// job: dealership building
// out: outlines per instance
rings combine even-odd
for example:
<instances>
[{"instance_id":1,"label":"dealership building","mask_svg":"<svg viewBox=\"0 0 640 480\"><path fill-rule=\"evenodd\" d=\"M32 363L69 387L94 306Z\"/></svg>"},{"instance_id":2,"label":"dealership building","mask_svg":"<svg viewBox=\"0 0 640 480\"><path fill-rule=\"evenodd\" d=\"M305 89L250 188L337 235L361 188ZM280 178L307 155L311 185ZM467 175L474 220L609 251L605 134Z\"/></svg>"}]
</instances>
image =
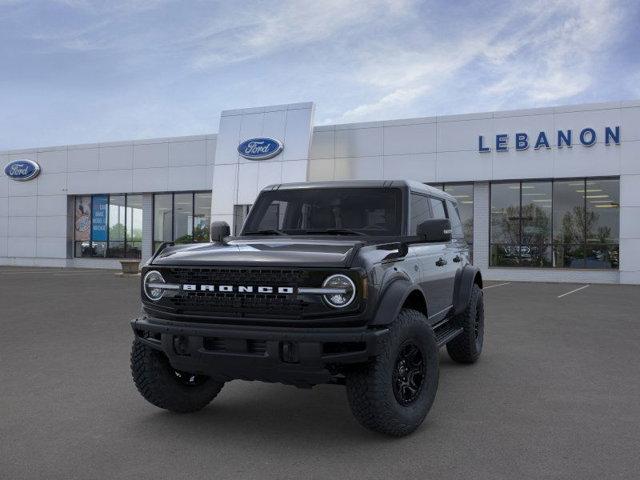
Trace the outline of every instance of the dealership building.
<instances>
[{"instance_id":1,"label":"dealership building","mask_svg":"<svg viewBox=\"0 0 640 480\"><path fill-rule=\"evenodd\" d=\"M37 148L0 152L0 265L119 268L119 258L150 258L155 247L165 241L206 242L210 220L225 220L237 233L259 191L267 185L303 181L367 179L411 179L443 189L456 197L473 258L487 279L640 284L640 100L609 103L315 126L313 102L223 111L217 134ZM278 146L267 155L246 155L248 146L259 151L265 143Z\"/></svg>"}]
</instances>

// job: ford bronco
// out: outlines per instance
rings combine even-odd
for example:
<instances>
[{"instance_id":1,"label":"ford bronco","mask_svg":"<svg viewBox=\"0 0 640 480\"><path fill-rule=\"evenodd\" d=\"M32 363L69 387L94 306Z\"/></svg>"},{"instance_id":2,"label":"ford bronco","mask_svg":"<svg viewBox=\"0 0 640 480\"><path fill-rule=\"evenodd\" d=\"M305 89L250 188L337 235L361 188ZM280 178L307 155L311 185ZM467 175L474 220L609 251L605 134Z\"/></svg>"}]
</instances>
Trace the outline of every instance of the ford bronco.
<instances>
[{"instance_id":1,"label":"ford bronco","mask_svg":"<svg viewBox=\"0 0 640 480\"><path fill-rule=\"evenodd\" d=\"M481 272L471 264L455 197L415 181L350 181L286 184L267 187L259 194L238 236L231 237L228 223L211 223L211 243L181 245L163 244L141 270L142 314L130 322L135 336L130 360L133 378L141 395L155 406L176 412L193 412L204 408L222 390L224 383L236 379L276 382L303 387L325 384L345 385L349 403L356 420L369 429L398 437L410 433L420 426L434 402L439 379L438 350L444 345L453 361L472 364L480 356L483 344L484 316Z\"/></svg>"}]
</instances>

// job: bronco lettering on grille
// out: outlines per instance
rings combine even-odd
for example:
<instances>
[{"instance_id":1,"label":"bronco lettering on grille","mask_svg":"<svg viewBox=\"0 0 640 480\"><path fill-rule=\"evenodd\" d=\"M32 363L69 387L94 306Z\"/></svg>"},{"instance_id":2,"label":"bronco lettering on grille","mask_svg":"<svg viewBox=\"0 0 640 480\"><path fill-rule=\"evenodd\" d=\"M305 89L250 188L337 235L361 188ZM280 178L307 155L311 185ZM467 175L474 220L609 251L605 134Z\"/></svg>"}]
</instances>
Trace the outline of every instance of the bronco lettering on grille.
<instances>
[{"instance_id":1,"label":"bronco lettering on grille","mask_svg":"<svg viewBox=\"0 0 640 480\"><path fill-rule=\"evenodd\" d=\"M294 287L253 286L248 286L244 285L238 286L229 285L183 284L180 290L187 291L216 292L225 293L265 293L269 294L273 293L282 294L294 294Z\"/></svg>"}]
</instances>

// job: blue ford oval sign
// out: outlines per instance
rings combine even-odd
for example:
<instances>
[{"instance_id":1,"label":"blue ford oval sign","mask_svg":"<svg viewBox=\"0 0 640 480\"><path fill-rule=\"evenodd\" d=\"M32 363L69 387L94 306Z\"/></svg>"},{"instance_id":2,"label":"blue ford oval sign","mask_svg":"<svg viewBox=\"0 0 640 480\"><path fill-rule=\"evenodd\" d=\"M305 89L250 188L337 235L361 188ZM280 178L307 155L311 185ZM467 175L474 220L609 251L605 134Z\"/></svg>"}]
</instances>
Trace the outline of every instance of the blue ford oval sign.
<instances>
[{"instance_id":1,"label":"blue ford oval sign","mask_svg":"<svg viewBox=\"0 0 640 480\"><path fill-rule=\"evenodd\" d=\"M253 138L243 142L239 145L237 150L242 157L251 160L264 160L277 156L283 149L283 144L278 140L270 138Z\"/></svg>"},{"instance_id":2,"label":"blue ford oval sign","mask_svg":"<svg viewBox=\"0 0 640 480\"><path fill-rule=\"evenodd\" d=\"M40 168L39 164L31 160L25 159L15 160L6 165L4 171L7 176L13 180L20 181L27 181L37 177L40 172Z\"/></svg>"}]
</instances>

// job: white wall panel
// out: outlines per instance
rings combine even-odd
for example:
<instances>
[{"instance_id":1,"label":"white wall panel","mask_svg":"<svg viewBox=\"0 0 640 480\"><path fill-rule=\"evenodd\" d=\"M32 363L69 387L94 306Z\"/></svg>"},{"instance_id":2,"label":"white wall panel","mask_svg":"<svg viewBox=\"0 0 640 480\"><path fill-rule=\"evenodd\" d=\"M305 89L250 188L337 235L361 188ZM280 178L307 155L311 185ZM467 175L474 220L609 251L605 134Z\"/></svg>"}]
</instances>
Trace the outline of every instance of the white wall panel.
<instances>
[{"instance_id":1,"label":"white wall panel","mask_svg":"<svg viewBox=\"0 0 640 480\"><path fill-rule=\"evenodd\" d=\"M67 179L67 184L68 194L72 195L98 193L104 193L99 175L99 171L88 171L84 172L69 172Z\"/></svg>"},{"instance_id":2,"label":"white wall panel","mask_svg":"<svg viewBox=\"0 0 640 480\"><path fill-rule=\"evenodd\" d=\"M553 177L557 178L562 177L591 176L614 176L620 174L620 166L621 160L619 147L615 145L606 146L602 144L598 144L591 147L586 147L579 145L570 148L566 148L555 150L554 161Z\"/></svg>"},{"instance_id":3,"label":"white wall panel","mask_svg":"<svg viewBox=\"0 0 640 480\"><path fill-rule=\"evenodd\" d=\"M37 199L36 195L31 197L8 197L8 216L35 216L37 208Z\"/></svg>"},{"instance_id":4,"label":"white wall panel","mask_svg":"<svg viewBox=\"0 0 640 480\"><path fill-rule=\"evenodd\" d=\"M124 144L126 145L106 146L101 146L100 151L99 166L100 170L121 170L133 168L133 144Z\"/></svg>"},{"instance_id":5,"label":"white wall panel","mask_svg":"<svg viewBox=\"0 0 640 480\"><path fill-rule=\"evenodd\" d=\"M432 182L436 180L436 174L437 158L435 153L430 153L426 154L394 155L385 155L383 159L383 179L410 179L425 182Z\"/></svg>"},{"instance_id":6,"label":"white wall panel","mask_svg":"<svg viewBox=\"0 0 640 480\"><path fill-rule=\"evenodd\" d=\"M622 206L631 206L640 207L640 174L636 175L622 175L620 179L620 201ZM636 220L640 225L640 217Z\"/></svg>"},{"instance_id":7,"label":"white wall panel","mask_svg":"<svg viewBox=\"0 0 640 480\"><path fill-rule=\"evenodd\" d=\"M634 141L630 142L624 142L618 147L620 150L620 168L622 174L640 174L640 141Z\"/></svg>"},{"instance_id":8,"label":"white wall panel","mask_svg":"<svg viewBox=\"0 0 640 480\"><path fill-rule=\"evenodd\" d=\"M202 140L183 142L173 142L169 143L169 166L207 165L206 152L206 140Z\"/></svg>"},{"instance_id":9,"label":"white wall panel","mask_svg":"<svg viewBox=\"0 0 640 480\"><path fill-rule=\"evenodd\" d=\"M284 137L285 147L282 153L282 160L286 161L291 160L308 160L311 138L313 120L314 108L313 104L309 104L308 108L301 109L287 110L286 115L285 138Z\"/></svg>"},{"instance_id":10,"label":"white wall panel","mask_svg":"<svg viewBox=\"0 0 640 480\"><path fill-rule=\"evenodd\" d=\"M23 237L36 238L36 216L8 216L8 237Z\"/></svg>"},{"instance_id":11,"label":"white wall panel","mask_svg":"<svg viewBox=\"0 0 640 480\"><path fill-rule=\"evenodd\" d=\"M621 135L621 139L623 142L636 141L640 141L640 106L634 106L636 107L622 108L620 112Z\"/></svg>"},{"instance_id":12,"label":"white wall panel","mask_svg":"<svg viewBox=\"0 0 640 480\"><path fill-rule=\"evenodd\" d=\"M169 168L141 168L139 169L134 169L132 175L132 192L158 192L167 191L169 188Z\"/></svg>"},{"instance_id":13,"label":"white wall panel","mask_svg":"<svg viewBox=\"0 0 640 480\"><path fill-rule=\"evenodd\" d=\"M132 192L132 170L102 170L98 172L98 182L102 189L94 190L94 192L111 193L121 193Z\"/></svg>"},{"instance_id":14,"label":"white wall panel","mask_svg":"<svg viewBox=\"0 0 640 480\"><path fill-rule=\"evenodd\" d=\"M334 158L335 155L334 150L334 139L335 133L333 130L327 131L319 131L315 130L313 133L310 154L310 159L327 159Z\"/></svg>"},{"instance_id":15,"label":"white wall panel","mask_svg":"<svg viewBox=\"0 0 640 480\"><path fill-rule=\"evenodd\" d=\"M437 127L437 143L438 153L446 152L469 151L477 152L478 148L478 136L483 134L485 141L490 142L495 141L496 132L493 126L493 118L478 120L466 120L460 121L438 122Z\"/></svg>"},{"instance_id":16,"label":"white wall panel","mask_svg":"<svg viewBox=\"0 0 640 480\"><path fill-rule=\"evenodd\" d=\"M233 207L236 201L237 189L237 174L238 164L233 164L229 165L223 164L216 164L213 180L212 199L212 218L217 220L220 215L228 215L233 216Z\"/></svg>"},{"instance_id":17,"label":"white wall panel","mask_svg":"<svg viewBox=\"0 0 640 480\"><path fill-rule=\"evenodd\" d=\"M100 148L69 148L68 153L68 172L74 172L95 170L99 170Z\"/></svg>"},{"instance_id":18,"label":"white wall panel","mask_svg":"<svg viewBox=\"0 0 640 480\"><path fill-rule=\"evenodd\" d=\"M285 110L268 111L264 113L263 121L260 135L257 136L279 139L279 141L284 142L286 126L287 111ZM243 140L249 138L251 137L243 137Z\"/></svg>"},{"instance_id":19,"label":"white wall panel","mask_svg":"<svg viewBox=\"0 0 640 480\"><path fill-rule=\"evenodd\" d=\"M168 180L168 189L172 191L187 190L207 190L211 188L211 185L207 183L207 178L206 174L207 170L206 164L201 166L175 167L169 167Z\"/></svg>"},{"instance_id":20,"label":"white wall panel","mask_svg":"<svg viewBox=\"0 0 640 480\"><path fill-rule=\"evenodd\" d=\"M335 154L336 158L349 157L366 157L383 155L383 130L380 126L375 128L362 128L338 130L335 133Z\"/></svg>"},{"instance_id":21,"label":"white wall panel","mask_svg":"<svg viewBox=\"0 0 640 480\"><path fill-rule=\"evenodd\" d=\"M24 237L9 237L7 240L7 257L36 257L36 240L35 235L29 235Z\"/></svg>"},{"instance_id":22,"label":"white wall panel","mask_svg":"<svg viewBox=\"0 0 640 480\"><path fill-rule=\"evenodd\" d=\"M310 160L309 164L308 181L319 181L332 180L334 177L335 160L333 158L329 159L324 159Z\"/></svg>"},{"instance_id":23,"label":"white wall panel","mask_svg":"<svg viewBox=\"0 0 640 480\"><path fill-rule=\"evenodd\" d=\"M495 180L508 179L547 178L553 177L555 164L556 150L543 148L536 150L531 146L526 150L511 152L499 152L493 151L488 153L478 154L491 160L492 166L491 178Z\"/></svg>"},{"instance_id":24,"label":"white wall panel","mask_svg":"<svg viewBox=\"0 0 640 480\"><path fill-rule=\"evenodd\" d=\"M133 146L133 168L138 169L160 167L167 167L169 164L169 142L159 142L161 143L137 144Z\"/></svg>"},{"instance_id":25,"label":"white wall panel","mask_svg":"<svg viewBox=\"0 0 640 480\"><path fill-rule=\"evenodd\" d=\"M274 164L262 162L258 162L258 169L257 188L259 192L268 185L279 184L283 182L283 165L289 168L289 162L278 162ZM252 204L254 199L252 199L250 203Z\"/></svg>"},{"instance_id":26,"label":"white wall panel","mask_svg":"<svg viewBox=\"0 0 640 480\"><path fill-rule=\"evenodd\" d=\"M309 161L305 160L298 160L294 161L282 162L282 182L285 183L298 182L302 182L306 181L307 177L307 170Z\"/></svg>"},{"instance_id":27,"label":"white wall panel","mask_svg":"<svg viewBox=\"0 0 640 480\"><path fill-rule=\"evenodd\" d=\"M36 181L37 183L37 189L38 195L49 195L66 194L67 190L67 172L61 173L44 173L39 176Z\"/></svg>"},{"instance_id":28,"label":"white wall panel","mask_svg":"<svg viewBox=\"0 0 640 480\"><path fill-rule=\"evenodd\" d=\"M239 156L237 149L240 142L240 131L242 120L242 115L237 115L225 116L221 117L216 146L215 161L216 164L237 164Z\"/></svg>"},{"instance_id":29,"label":"white wall panel","mask_svg":"<svg viewBox=\"0 0 640 480\"><path fill-rule=\"evenodd\" d=\"M37 217L37 224L36 228L37 230L36 237L58 237L67 238L67 215L58 215L54 216Z\"/></svg>"},{"instance_id":30,"label":"white wall panel","mask_svg":"<svg viewBox=\"0 0 640 480\"><path fill-rule=\"evenodd\" d=\"M38 152L35 159L40 165L43 173L52 173L67 172L67 148L63 147L60 149L42 151Z\"/></svg>"},{"instance_id":31,"label":"white wall panel","mask_svg":"<svg viewBox=\"0 0 640 480\"><path fill-rule=\"evenodd\" d=\"M258 175L259 165L255 162L240 164L238 168L238 189L236 203L239 204L252 204L258 192Z\"/></svg>"},{"instance_id":32,"label":"white wall panel","mask_svg":"<svg viewBox=\"0 0 640 480\"><path fill-rule=\"evenodd\" d=\"M36 214L39 216L65 215L67 211L67 195L39 195L37 198L37 205Z\"/></svg>"},{"instance_id":33,"label":"white wall panel","mask_svg":"<svg viewBox=\"0 0 640 480\"><path fill-rule=\"evenodd\" d=\"M383 156L372 156L374 157L342 158L337 158L335 162L335 168L334 179L339 180L355 179L358 180L378 180L383 178Z\"/></svg>"},{"instance_id":34,"label":"white wall panel","mask_svg":"<svg viewBox=\"0 0 640 480\"><path fill-rule=\"evenodd\" d=\"M436 151L437 135L437 127L435 123L428 123L426 124L421 124L398 126L385 126L383 130L384 155L401 154L430 153Z\"/></svg>"},{"instance_id":35,"label":"white wall panel","mask_svg":"<svg viewBox=\"0 0 640 480\"><path fill-rule=\"evenodd\" d=\"M67 255L66 239L63 237L38 237L36 243L36 253L37 257L52 258L57 258L64 259Z\"/></svg>"},{"instance_id":36,"label":"white wall panel","mask_svg":"<svg viewBox=\"0 0 640 480\"><path fill-rule=\"evenodd\" d=\"M30 181L20 181L8 180L8 196L33 196L37 195L37 181L32 180ZM4 175L4 171L2 174Z\"/></svg>"},{"instance_id":37,"label":"white wall panel","mask_svg":"<svg viewBox=\"0 0 640 480\"><path fill-rule=\"evenodd\" d=\"M453 151L451 152L439 152L437 159L437 180L441 182L469 181L478 180L487 180L491 178L492 168L492 163L491 154L480 154L476 152L460 151Z\"/></svg>"}]
</instances>

